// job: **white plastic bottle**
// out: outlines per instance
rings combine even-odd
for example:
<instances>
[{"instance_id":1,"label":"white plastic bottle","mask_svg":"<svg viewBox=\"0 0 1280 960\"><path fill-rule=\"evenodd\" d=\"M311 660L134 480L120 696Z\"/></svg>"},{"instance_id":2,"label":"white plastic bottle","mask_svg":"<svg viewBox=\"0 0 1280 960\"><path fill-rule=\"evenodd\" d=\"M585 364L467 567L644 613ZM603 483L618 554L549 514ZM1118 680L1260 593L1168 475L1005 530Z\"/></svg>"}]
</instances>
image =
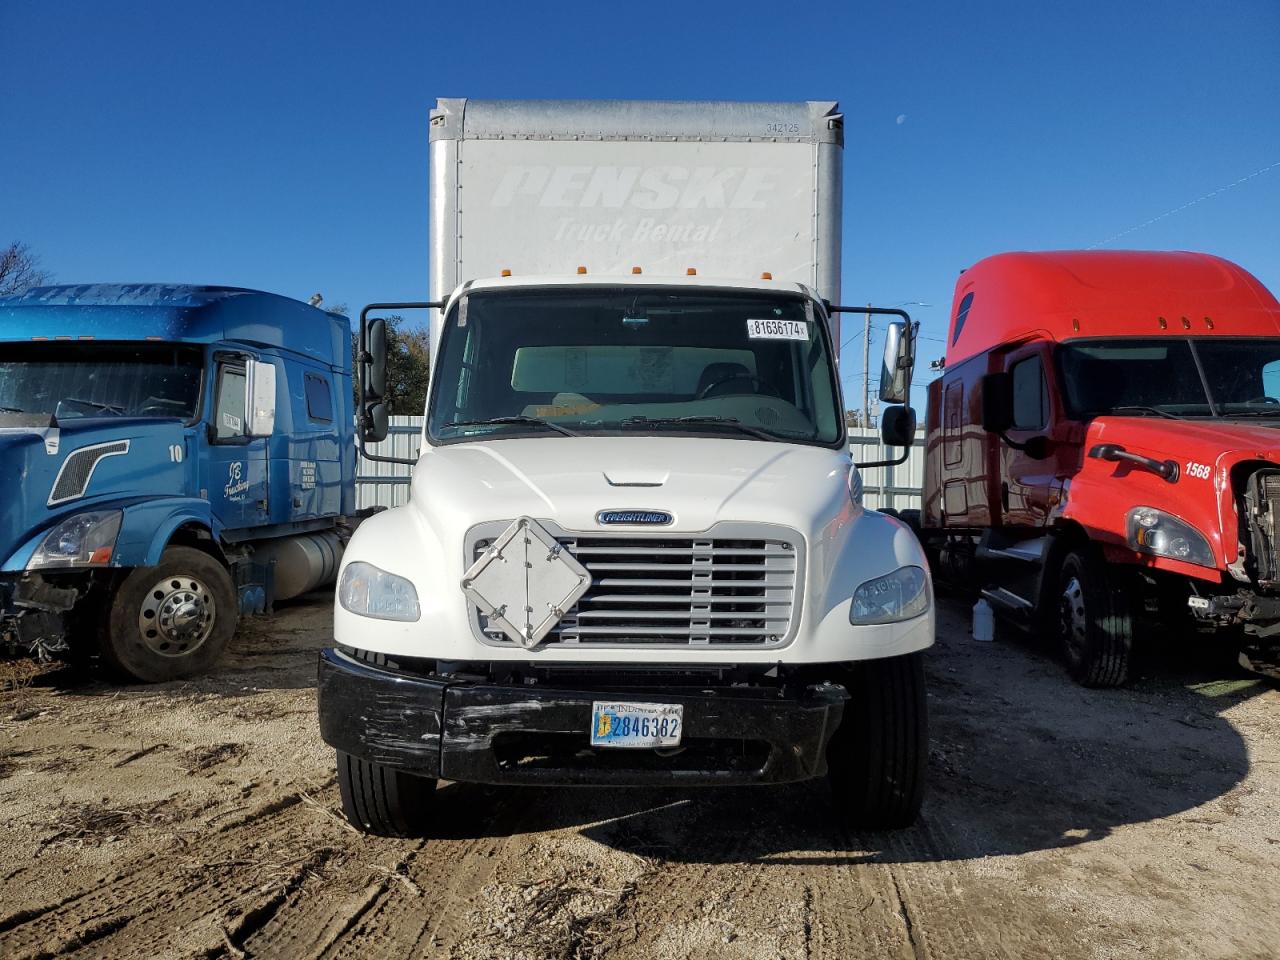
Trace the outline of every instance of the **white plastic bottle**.
<instances>
[{"instance_id":1,"label":"white plastic bottle","mask_svg":"<svg viewBox=\"0 0 1280 960\"><path fill-rule=\"evenodd\" d=\"M973 638L978 641L989 642L994 640L994 612L987 600L981 599L973 606L972 633Z\"/></svg>"}]
</instances>

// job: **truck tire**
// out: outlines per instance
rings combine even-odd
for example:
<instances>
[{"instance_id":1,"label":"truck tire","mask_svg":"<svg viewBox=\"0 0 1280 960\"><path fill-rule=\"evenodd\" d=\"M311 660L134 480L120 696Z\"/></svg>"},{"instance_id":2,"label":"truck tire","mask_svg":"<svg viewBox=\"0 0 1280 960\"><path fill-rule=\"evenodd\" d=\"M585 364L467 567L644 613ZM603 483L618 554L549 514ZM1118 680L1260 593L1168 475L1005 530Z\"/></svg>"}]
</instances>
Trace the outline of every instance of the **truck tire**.
<instances>
[{"instance_id":1,"label":"truck tire","mask_svg":"<svg viewBox=\"0 0 1280 960\"><path fill-rule=\"evenodd\" d=\"M1134 626L1129 597L1122 584L1109 579L1104 562L1090 551L1075 549L1064 555L1059 571L1054 599L1056 612L1055 626L1062 653L1070 673L1077 682L1088 687L1117 687L1127 682L1133 643Z\"/></svg>"},{"instance_id":2,"label":"truck tire","mask_svg":"<svg viewBox=\"0 0 1280 960\"><path fill-rule=\"evenodd\" d=\"M362 832L385 837L420 837L425 831L437 780L412 774L403 770L373 763L337 750L338 780L343 812L349 822Z\"/></svg>"},{"instance_id":3,"label":"truck tire","mask_svg":"<svg viewBox=\"0 0 1280 960\"><path fill-rule=\"evenodd\" d=\"M895 829L910 826L919 814L924 794L928 745L926 686L921 652L856 664L846 682L850 698L845 704L843 721L828 745L828 778L839 813L852 827L870 829Z\"/></svg>"},{"instance_id":4,"label":"truck tire","mask_svg":"<svg viewBox=\"0 0 1280 960\"><path fill-rule=\"evenodd\" d=\"M238 618L235 589L228 571L215 558L190 546L167 546L157 566L133 569L118 587L110 601L98 645L103 660L118 673L141 682L162 682L205 672L219 659L235 631Z\"/></svg>"}]
</instances>

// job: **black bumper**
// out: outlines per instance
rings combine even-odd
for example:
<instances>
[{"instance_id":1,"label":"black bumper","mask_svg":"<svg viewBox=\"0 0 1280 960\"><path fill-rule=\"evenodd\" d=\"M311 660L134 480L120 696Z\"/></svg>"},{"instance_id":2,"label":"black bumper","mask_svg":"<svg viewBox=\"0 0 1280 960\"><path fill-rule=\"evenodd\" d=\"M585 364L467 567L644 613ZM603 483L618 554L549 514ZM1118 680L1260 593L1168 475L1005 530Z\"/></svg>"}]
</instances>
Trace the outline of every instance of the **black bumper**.
<instances>
[{"instance_id":1,"label":"black bumper","mask_svg":"<svg viewBox=\"0 0 1280 960\"><path fill-rule=\"evenodd\" d=\"M801 697L783 698L765 690L689 690L659 687L625 693L626 700L684 704L684 731L681 750L663 755L651 749L592 749L588 741L593 700L624 698L619 692L549 689L538 686L506 686L466 683L403 673L370 665L329 647L320 653L318 685L319 719L323 740L338 750L373 762L453 781L511 784L609 784L613 785L782 783L812 778L826 773L825 746L840 722L847 693L839 686L810 687Z\"/></svg>"}]
</instances>

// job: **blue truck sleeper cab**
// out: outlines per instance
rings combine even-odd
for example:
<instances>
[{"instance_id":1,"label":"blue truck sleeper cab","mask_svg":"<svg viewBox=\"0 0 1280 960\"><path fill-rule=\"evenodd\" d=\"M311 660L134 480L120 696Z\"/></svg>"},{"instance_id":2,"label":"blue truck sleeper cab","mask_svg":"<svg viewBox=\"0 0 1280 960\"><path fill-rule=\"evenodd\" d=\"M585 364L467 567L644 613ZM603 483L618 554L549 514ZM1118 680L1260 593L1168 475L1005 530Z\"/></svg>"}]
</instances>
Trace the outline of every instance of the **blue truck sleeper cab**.
<instances>
[{"instance_id":1,"label":"blue truck sleeper cab","mask_svg":"<svg viewBox=\"0 0 1280 960\"><path fill-rule=\"evenodd\" d=\"M347 319L278 295L227 287L158 285L46 286L0 300L0 643L40 654L97 653L121 673L150 682L201 672L216 659L234 632L237 617L332 580L355 506L351 340Z\"/></svg>"}]
</instances>

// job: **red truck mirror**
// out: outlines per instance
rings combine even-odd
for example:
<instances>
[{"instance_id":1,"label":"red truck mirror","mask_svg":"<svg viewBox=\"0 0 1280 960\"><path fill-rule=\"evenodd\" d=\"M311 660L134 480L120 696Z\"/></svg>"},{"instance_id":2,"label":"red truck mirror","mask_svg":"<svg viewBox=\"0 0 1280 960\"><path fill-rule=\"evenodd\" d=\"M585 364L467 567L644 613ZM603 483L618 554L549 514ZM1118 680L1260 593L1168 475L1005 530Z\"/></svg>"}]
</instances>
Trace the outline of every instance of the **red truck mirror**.
<instances>
[{"instance_id":1,"label":"red truck mirror","mask_svg":"<svg viewBox=\"0 0 1280 960\"><path fill-rule=\"evenodd\" d=\"M1013 392L1011 375L1006 372L985 374L981 379L981 395L982 427L986 431L1003 435L1013 424Z\"/></svg>"}]
</instances>

